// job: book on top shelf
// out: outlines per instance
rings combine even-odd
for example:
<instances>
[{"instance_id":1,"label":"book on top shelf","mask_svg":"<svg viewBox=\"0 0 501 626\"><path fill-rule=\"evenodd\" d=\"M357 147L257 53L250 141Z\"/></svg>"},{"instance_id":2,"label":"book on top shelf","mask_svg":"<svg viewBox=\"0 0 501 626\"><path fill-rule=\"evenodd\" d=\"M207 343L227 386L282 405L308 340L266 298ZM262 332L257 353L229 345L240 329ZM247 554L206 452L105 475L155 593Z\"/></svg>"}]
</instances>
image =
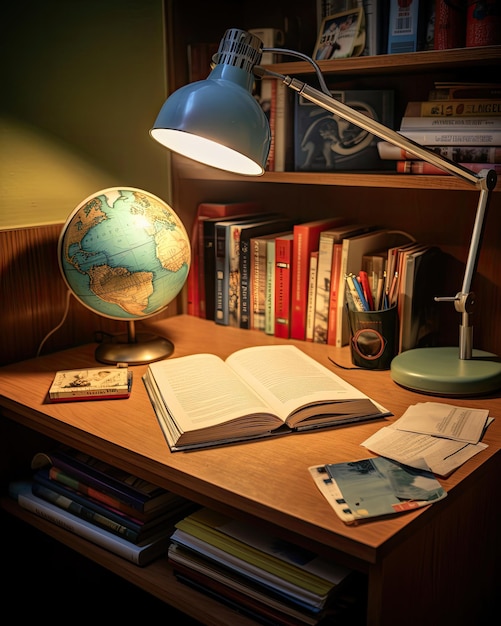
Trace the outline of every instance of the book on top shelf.
<instances>
[{"instance_id":1,"label":"book on top shelf","mask_svg":"<svg viewBox=\"0 0 501 626\"><path fill-rule=\"evenodd\" d=\"M62 370L57 372L49 389L48 397L51 402L59 402L93 400L120 399L129 398L132 384L132 373L127 366L100 366L102 367L73 370Z\"/></svg>"},{"instance_id":2,"label":"book on top shelf","mask_svg":"<svg viewBox=\"0 0 501 626\"><path fill-rule=\"evenodd\" d=\"M488 130L501 130L501 113L499 117L491 116L483 117L479 116L471 117L435 117L413 116L404 116L401 121L400 127L400 131L409 130L451 130L455 132L466 130L477 130L481 131Z\"/></svg>"},{"instance_id":3,"label":"book on top shelf","mask_svg":"<svg viewBox=\"0 0 501 626\"><path fill-rule=\"evenodd\" d=\"M456 100L479 99L501 99L501 83L460 82L456 83L452 82L435 82L435 87L428 92L428 100Z\"/></svg>"},{"instance_id":4,"label":"book on top shelf","mask_svg":"<svg viewBox=\"0 0 501 626\"><path fill-rule=\"evenodd\" d=\"M290 338L304 340L306 331L307 299L309 272L309 261L311 252L318 249L319 245L320 233L324 230L345 224L347 220L345 217L329 217L315 220L294 225L293 257L292 266L291 311L291 321Z\"/></svg>"},{"instance_id":5,"label":"book on top shelf","mask_svg":"<svg viewBox=\"0 0 501 626\"><path fill-rule=\"evenodd\" d=\"M429 3L425 0L390 0L389 5L388 31L387 48L386 52L389 54L398 54L414 52L426 49L427 25L430 17L428 7Z\"/></svg>"},{"instance_id":6,"label":"book on top shelf","mask_svg":"<svg viewBox=\"0 0 501 626\"><path fill-rule=\"evenodd\" d=\"M470 145L475 146L497 146L501 145L501 130L483 129L465 130L467 129L437 129L430 130L399 130L400 134L422 145L430 146L435 145L461 145L466 146Z\"/></svg>"},{"instance_id":7,"label":"book on top shelf","mask_svg":"<svg viewBox=\"0 0 501 626\"><path fill-rule=\"evenodd\" d=\"M427 101L411 101L407 103L404 116L409 117L425 116L432 117L448 117L452 116L465 117L498 117L501 113L501 99L482 99L437 101L433 100Z\"/></svg>"},{"instance_id":8,"label":"book on top shelf","mask_svg":"<svg viewBox=\"0 0 501 626\"><path fill-rule=\"evenodd\" d=\"M295 102L294 127L294 170L299 171L338 171L383 170L388 166L379 159L377 149L377 138L372 134L334 114L329 112L299 96ZM371 89L367 90L339 90L331 91L332 97L348 105L367 116L389 127L394 129L394 94L392 90Z\"/></svg>"},{"instance_id":9,"label":"book on top shelf","mask_svg":"<svg viewBox=\"0 0 501 626\"><path fill-rule=\"evenodd\" d=\"M497 146L426 146L431 150L455 162L484 163L501 163L501 145ZM378 142L379 158L386 160L421 160L413 154L394 145L388 142L382 141Z\"/></svg>"},{"instance_id":10,"label":"book on top shelf","mask_svg":"<svg viewBox=\"0 0 501 626\"><path fill-rule=\"evenodd\" d=\"M31 482L27 481L14 481L9 484L9 494L23 508L69 532L73 533L141 567L146 565L167 552L172 531L170 525L166 525L162 530L148 539L136 544L124 538L97 526L93 523L81 518L62 508L33 494Z\"/></svg>"},{"instance_id":11,"label":"book on top shelf","mask_svg":"<svg viewBox=\"0 0 501 626\"><path fill-rule=\"evenodd\" d=\"M213 354L197 354L150 363L143 378L152 405L171 451L207 447L341 425L384 417L391 414L367 396L293 345L272 345L247 348L233 353L224 361Z\"/></svg>"},{"instance_id":12,"label":"book on top shelf","mask_svg":"<svg viewBox=\"0 0 501 626\"><path fill-rule=\"evenodd\" d=\"M447 494L432 472L412 468L383 457L376 457L353 461L313 466L308 469L316 486L340 519L348 525L389 515L404 513L421 507L428 506L445 498Z\"/></svg>"},{"instance_id":13,"label":"book on top shelf","mask_svg":"<svg viewBox=\"0 0 501 626\"><path fill-rule=\"evenodd\" d=\"M396 170L398 173L419 175L453 175L438 167L421 160L414 161L410 160L400 160L396 162ZM476 173L478 173L484 170L494 170L498 176L501 174L501 164L497 163L459 163L457 164Z\"/></svg>"}]
</instances>

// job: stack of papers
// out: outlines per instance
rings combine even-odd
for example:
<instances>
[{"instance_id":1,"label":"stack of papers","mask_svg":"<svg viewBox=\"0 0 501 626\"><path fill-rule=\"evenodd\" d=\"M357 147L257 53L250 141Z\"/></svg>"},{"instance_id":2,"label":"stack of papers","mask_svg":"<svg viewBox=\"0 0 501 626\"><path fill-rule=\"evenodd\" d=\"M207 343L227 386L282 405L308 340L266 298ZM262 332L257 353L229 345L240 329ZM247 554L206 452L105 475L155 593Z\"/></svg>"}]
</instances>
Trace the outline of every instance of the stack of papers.
<instances>
[{"instance_id":1,"label":"stack of papers","mask_svg":"<svg viewBox=\"0 0 501 626\"><path fill-rule=\"evenodd\" d=\"M433 402L423 402L409 407L399 420L388 426L383 428L360 444L374 453L394 460L414 468L430 471L441 476L447 476L469 459L488 446L480 442L484 432L493 419L489 417L488 410L474 409Z\"/></svg>"}]
</instances>

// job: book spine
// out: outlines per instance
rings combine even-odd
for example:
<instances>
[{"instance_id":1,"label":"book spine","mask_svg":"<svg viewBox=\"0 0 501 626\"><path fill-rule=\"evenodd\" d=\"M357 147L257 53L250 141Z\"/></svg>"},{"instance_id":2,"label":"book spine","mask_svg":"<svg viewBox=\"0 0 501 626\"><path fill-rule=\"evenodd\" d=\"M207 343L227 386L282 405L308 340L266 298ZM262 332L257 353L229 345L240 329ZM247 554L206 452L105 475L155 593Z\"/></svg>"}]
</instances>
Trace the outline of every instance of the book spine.
<instances>
[{"instance_id":1,"label":"book spine","mask_svg":"<svg viewBox=\"0 0 501 626\"><path fill-rule=\"evenodd\" d=\"M479 100L488 99L501 99L501 87L495 83L491 86L475 86L453 87L448 87L431 89L428 94L428 100L460 100L475 99Z\"/></svg>"},{"instance_id":2,"label":"book spine","mask_svg":"<svg viewBox=\"0 0 501 626\"><path fill-rule=\"evenodd\" d=\"M227 321L228 326L236 327L240 327L240 248L242 225L231 225L226 240L226 253L227 259L225 265L225 270L228 276L227 289L228 314Z\"/></svg>"},{"instance_id":3,"label":"book spine","mask_svg":"<svg viewBox=\"0 0 501 626\"><path fill-rule=\"evenodd\" d=\"M30 492L18 494L18 502L21 507L52 523L89 541L127 560L140 566L145 565L168 548L169 536L165 536L165 541L152 546L139 546L92 524L34 495Z\"/></svg>"},{"instance_id":4,"label":"book spine","mask_svg":"<svg viewBox=\"0 0 501 626\"><path fill-rule=\"evenodd\" d=\"M501 129L501 117L463 117L438 117L434 118L419 116L404 116L401 121L400 131L409 130L417 130L434 131L448 129L454 130L454 132L475 130L477 131L492 130L496 131Z\"/></svg>"},{"instance_id":5,"label":"book spine","mask_svg":"<svg viewBox=\"0 0 501 626\"><path fill-rule=\"evenodd\" d=\"M50 461L56 468L77 479L139 510L143 510L145 503L153 496L162 492L163 490L139 478L117 469L92 457L84 456L80 459L73 455L58 450L49 455Z\"/></svg>"},{"instance_id":6,"label":"book spine","mask_svg":"<svg viewBox=\"0 0 501 626\"><path fill-rule=\"evenodd\" d=\"M52 465L49 474L51 479L69 487L87 496L123 512L133 515L133 514L141 511L132 505L127 504L118 498L89 485L74 477L67 474L63 471Z\"/></svg>"},{"instance_id":7,"label":"book spine","mask_svg":"<svg viewBox=\"0 0 501 626\"><path fill-rule=\"evenodd\" d=\"M289 238L282 238L280 237L276 239L275 254L275 329L274 333L276 337L286 338L290 338L290 321L291 299L291 269L293 250L293 237Z\"/></svg>"},{"instance_id":8,"label":"book spine","mask_svg":"<svg viewBox=\"0 0 501 626\"><path fill-rule=\"evenodd\" d=\"M215 286L215 322L222 325L228 325L228 304L229 282L227 274L225 270L226 244L226 227L222 225L216 224L215 231L215 273L216 277Z\"/></svg>"},{"instance_id":9,"label":"book spine","mask_svg":"<svg viewBox=\"0 0 501 626\"><path fill-rule=\"evenodd\" d=\"M435 0L434 50L440 50L465 47L466 29L466 7L464 3L458 1L452 2L449 0Z\"/></svg>"},{"instance_id":10,"label":"book spine","mask_svg":"<svg viewBox=\"0 0 501 626\"><path fill-rule=\"evenodd\" d=\"M305 341L313 341L315 321L315 304L316 296L317 274L319 251L313 251L310 256L309 274L307 319Z\"/></svg>"},{"instance_id":11,"label":"book spine","mask_svg":"<svg viewBox=\"0 0 501 626\"><path fill-rule=\"evenodd\" d=\"M42 485L34 482L32 486L33 494L55 505L97 526L124 538L133 543L137 543L139 537L138 533L119 523L79 503L72 499Z\"/></svg>"},{"instance_id":12,"label":"book spine","mask_svg":"<svg viewBox=\"0 0 501 626\"><path fill-rule=\"evenodd\" d=\"M407 0L405 3L400 0L390 0L389 15L389 25L387 54L415 52L420 48L419 36L420 30L419 26L420 0Z\"/></svg>"},{"instance_id":13,"label":"book spine","mask_svg":"<svg viewBox=\"0 0 501 626\"><path fill-rule=\"evenodd\" d=\"M112 507L91 498L85 496L79 492L66 486L55 480L50 480L48 468L43 468L34 472L33 479L33 490L37 484L43 486L82 505L91 509L97 513L106 517L118 524L123 525L139 535L143 532L144 523Z\"/></svg>"},{"instance_id":14,"label":"book spine","mask_svg":"<svg viewBox=\"0 0 501 626\"><path fill-rule=\"evenodd\" d=\"M266 171L275 171L276 165L276 117L277 113L276 109L277 105L277 87L278 81L274 80L261 80L262 85L261 88L268 97L267 105L264 109L265 113L268 117L271 135L269 152L267 162L265 167ZM261 106L263 107L263 102L261 102Z\"/></svg>"},{"instance_id":15,"label":"book spine","mask_svg":"<svg viewBox=\"0 0 501 626\"><path fill-rule=\"evenodd\" d=\"M275 335L275 275L276 271L275 264L275 258L276 244L275 239L270 239L266 245L266 280L265 303L265 333L269 335Z\"/></svg>"},{"instance_id":16,"label":"book spine","mask_svg":"<svg viewBox=\"0 0 501 626\"><path fill-rule=\"evenodd\" d=\"M334 244L332 257L331 274L330 284L329 305L327 333L327 345L336 345L337 304L341 265L342 243L340 242Z\"/></svg>"},{"instance_id":17,"label":"book spine","mask_svg":"<svg viewBox=\"0 0 501 626\"><path fill-rule=\"evenodd\" d=\"M501 146L469 146L465 147L459 146L427 146L432 150L438 154L456 162L501 163ZM378 143L378 147L380 158L386 160L417 160L415 156L411 153L391 144L387 142L382 141Z\"/></svg>"},{"instance_id":18,"label":"book spine","mask_svg":"<svg viewBox=\"0 0 501 626\"><path fill-rule=\"evenodd\" d=\"M240 243L240 249L239 272L240 276L239 297L239 324L241 328L250 329L251 305L250 287L251 281L251 251L250 240L246 237L242 237Z\"/></svg>"},{"instance_id":19,"label":"book spine","mask_svg":"<svg viewBox=\"0 0 501 626\"><path fill-rule=\"evenodd\" d=\"M293 248L291 290L291 317L290 338L304 340L306 329L307 299L310 255L312 251L318 250L320 234L323 230L341 225L347 221L343 218L332 218L323 220L298 224L294 225L293 232Z\"/></svg>"},{"instance_id":20,"label":"book spine","mask_svg":"<svg viewBox=\"0 0 501 626\"><path fill-rule=\"evenodd\" d=\"M201 216L196 220L197 224L197 230L196 241L192 241L192 251L195 251L192 257L196 259L196 287L194 295L197 298L195 310L199 317L205 319L207 314L206 309L206 298L204 274L204 266L203 262L204 256L204 222L209 218L205 216Z\"/></svg>"},{"instance_id":21,"label":"book spine","mask_svg":"<svg viewBox=\"0 0 501 626\"><path fill-rule=\"evenodd\" d=\"M499 116L501 113L501 99L474 99L464 99L466 100L440 101L436 101L432 100L428 101L412 102L408 103L405 112L405 116L418 116L441 117L459 116L460 117L478 117Z\"/></svg>"},{"instance_id":22,"label":"book spine","mask_svg":"<svg viewBox=\"0 0 501 626\"><path fill-rule=\"evenodd\" d=\"M327 338L328 314L333 247L334 243L332 238L321 232L319 244L316 294L315 301L314 328L313 341L317 343L327 343Z\"/></svg>"},{"instance_id":23,"label":"book spine","mask_svg":"<svg viewBox=\"0 0 501 626\"><path fill-rule=\"evenodd\" d=\"M250 240L251 257L250 266L250 298L251 302L250 309L250 327L255 330L265 331L265 309L266 287L266 257L267 239L263 239L257 237Z\"/></svg>"},{"instance_id":24,"label":"book spine","mask_svg":"<svg viewBox=\"0 0 501 626\"><path fill-rule=\"evenodd\" d=\"M492 131L488 130L484 131L476 130L468 132L469 131L453 130L448 131L418 131L401 130L400 134L422 145L432 146L435 145L461 145L465 146L469 145L478 146L496 146L501 145L501 131Z\"/></svg>"},{"instance_id":25,"label":"book spine","mask_svg":"<svg viewBox=\"0 0 501 626\"><path fill-rule=\"evenodd\" d=\"M466 26L465 47L471 47L497 45L501 43L501 13L499 5L499 0L472 0L468 3L466 21Z\"/></svg>"},{"instance_id":26,"label":"book spine","mask_svg":"<svg viewBox=\"0 0 501 626\"><path fill-rule=\"evenodd\" d=\"M405 160L401 161L397 161L397 173L412 174L418 175L420 174L427 175L450 175L449 173L435 166L424 161L416 161ZM478 173L485 169L490 170L494 170L498 175L501 174L501 164L479 163L457 163L460 165L476 173Z\"/></svg>"}]
</instances>

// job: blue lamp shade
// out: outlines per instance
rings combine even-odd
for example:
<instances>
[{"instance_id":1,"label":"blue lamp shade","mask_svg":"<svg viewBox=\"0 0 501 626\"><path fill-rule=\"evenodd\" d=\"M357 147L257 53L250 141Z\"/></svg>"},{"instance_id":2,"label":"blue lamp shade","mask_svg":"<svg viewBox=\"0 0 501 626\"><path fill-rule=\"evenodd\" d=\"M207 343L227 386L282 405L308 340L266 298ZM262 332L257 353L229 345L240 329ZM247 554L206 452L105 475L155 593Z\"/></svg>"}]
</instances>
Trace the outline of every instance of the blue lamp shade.
<instances>
[{"instance_id":1,"label":"blue lamp shade","mask_svg":"<svg viewBox=\"0 0 501 626\"><path fill-rule=\"evenodd\" d=\"M228 65L216 65L207 79L186 85L175 92L167 99L160 112L150 133L153 138L173 151L205 164L239 174L259 176L264 173L270 147L271 135L268 120L257 100L252 96L253 76L250 72Z\"/></svg>"}]
</instances>

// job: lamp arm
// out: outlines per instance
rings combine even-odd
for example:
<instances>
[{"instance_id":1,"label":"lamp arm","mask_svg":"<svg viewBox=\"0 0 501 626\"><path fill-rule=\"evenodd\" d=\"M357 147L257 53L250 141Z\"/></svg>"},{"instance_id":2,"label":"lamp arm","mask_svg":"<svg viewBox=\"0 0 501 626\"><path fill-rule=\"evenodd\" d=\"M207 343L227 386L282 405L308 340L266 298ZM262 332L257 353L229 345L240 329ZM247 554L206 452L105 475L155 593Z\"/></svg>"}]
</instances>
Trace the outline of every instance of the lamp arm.
<instances>
[{"instance_id":1,"label":"lamp arm","mask_svg":"<svg viewBox=\"0 0 501 626\"><path fill-rule=\"evenodd\" d=\"M478 174L413 141L347 105L335 99L325 91L325 83L321 82L324 93L299 80L267 70L260 66L256 66L253 71L260 77L267 75L280 80L288 87L296 91L307 100L336 115L393 144L423 160L444 170L475 186L480 192L474 226L469 249L461 291L452 297L436 297L435 301L453 301L456 309L462 315L461 319L459 343L459 359L471 359L473 346L473 329L469 322L469 316L473 311L476 296L470 292L472 279L476 268L486 211L491 191L496 186L497 176L494 170L484 170Z\"/></svg>"}]
</instances>

